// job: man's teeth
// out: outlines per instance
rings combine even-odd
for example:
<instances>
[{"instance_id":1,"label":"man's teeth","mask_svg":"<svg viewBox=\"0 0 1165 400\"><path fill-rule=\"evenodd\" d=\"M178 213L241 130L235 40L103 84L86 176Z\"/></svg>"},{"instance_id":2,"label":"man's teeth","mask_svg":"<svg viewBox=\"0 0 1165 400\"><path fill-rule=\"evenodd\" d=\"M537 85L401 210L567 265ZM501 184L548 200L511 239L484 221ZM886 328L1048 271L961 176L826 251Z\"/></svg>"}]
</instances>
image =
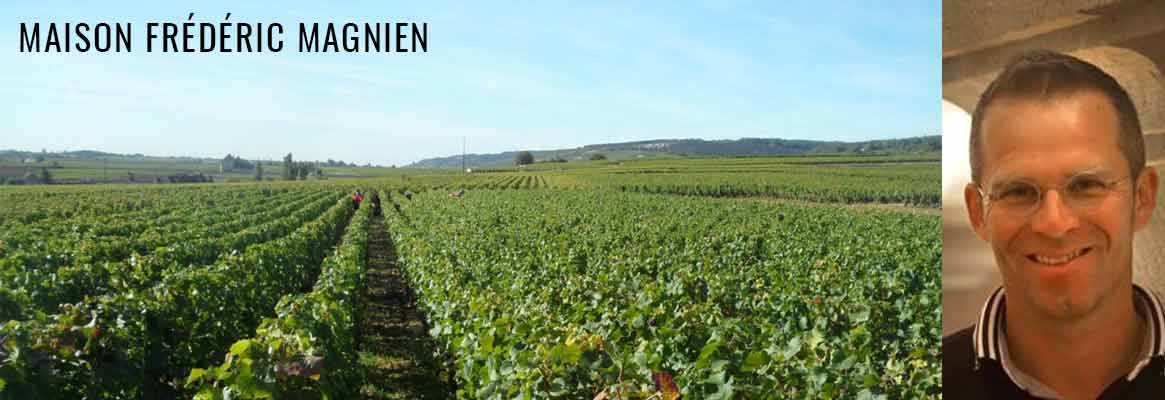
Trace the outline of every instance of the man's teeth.
<instances>
[{"instance_id":1,"label":"man's teeth","mask_svg":"<svg viewBox=\"0 0 1165 400\"><path fill-rule=\"evenodd\" d=\"M1079 256L1083 253L1084 249L1081 249L1069 254L1059 257L1049 257L1038 255L1033 256L1037 262L1044 264L1054 265L1063 264L1068 262Z\"/></svg>"}]
</instances>

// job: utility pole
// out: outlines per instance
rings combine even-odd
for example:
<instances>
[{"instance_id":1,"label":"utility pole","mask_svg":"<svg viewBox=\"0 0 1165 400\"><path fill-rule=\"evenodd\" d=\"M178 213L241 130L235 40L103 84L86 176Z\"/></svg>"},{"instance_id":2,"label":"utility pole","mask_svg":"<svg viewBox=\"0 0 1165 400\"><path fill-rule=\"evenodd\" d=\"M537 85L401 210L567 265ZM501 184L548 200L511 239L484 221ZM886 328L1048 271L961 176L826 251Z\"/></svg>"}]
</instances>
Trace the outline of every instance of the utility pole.
<instances>
[{"instance_id":1,"label":"utility pole","mask_svg":"<svg viewBox=\"0 0 1165 400\"><path fill-rule=\"evenodd\" d=\"M463 148L462 167L462 171L464 174L467 170L466 159L466 138L467 137L463 136Z\"/></svg>"}]
</instances>

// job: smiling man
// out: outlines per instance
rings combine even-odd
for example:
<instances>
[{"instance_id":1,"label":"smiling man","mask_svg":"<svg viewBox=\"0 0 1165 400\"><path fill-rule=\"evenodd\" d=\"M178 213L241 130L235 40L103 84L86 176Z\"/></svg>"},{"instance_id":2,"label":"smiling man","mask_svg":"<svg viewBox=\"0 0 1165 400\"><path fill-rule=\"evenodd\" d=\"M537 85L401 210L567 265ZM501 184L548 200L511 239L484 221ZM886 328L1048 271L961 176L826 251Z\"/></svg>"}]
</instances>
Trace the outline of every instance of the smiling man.
<instances>
[{"instance_id":1,"label":"smiling man","mask_svg":"<svg viewBox=\"0 0 1165 400\"><path fill-rule=\"evenodd\" d=\"M1025 54L1008 65L982 94L973 116L970 147L972 180L963 193L975 233L991 246L1004 284L986 300L977 324L943 339L943 390L945 399L1120 399L1165 398L1165 314L1156 295L1132 282L1132 245L1134 232L1148 224L1157 196L1157 172L1145 164L1143 137L1134 105L1114 78L1087 62L1066 55L1042 51Z\"/></svg>"}]
</instances>

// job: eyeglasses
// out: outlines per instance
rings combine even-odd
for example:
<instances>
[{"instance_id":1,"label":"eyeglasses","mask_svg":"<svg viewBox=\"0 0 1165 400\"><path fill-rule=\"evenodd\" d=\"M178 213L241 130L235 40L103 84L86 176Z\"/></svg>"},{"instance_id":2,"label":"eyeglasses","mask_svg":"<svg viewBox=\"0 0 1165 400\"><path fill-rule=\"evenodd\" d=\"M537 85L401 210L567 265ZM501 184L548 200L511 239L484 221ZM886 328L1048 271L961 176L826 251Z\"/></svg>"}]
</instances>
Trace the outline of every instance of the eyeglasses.
<instances>
[{"instance_id":1,"label":"eyeglasses","mask_svg":"<svg viewBox=\"0 0 1165 400\"><path fill-rule=\"evenodd\" d=\"M1119 191L1122 182L1129 180L1132 176L1114 180L1106 180L1088 173L1074 176L1063 186L1045 188L1028 181L1020 180L1005 182L993 186L991 192L985 192L979 185L975 186L986 203L988 214L992 205L1012 217L1025 218L1030 217L1040 206L1047 191L1055 189L1060 193L1065 205L1076 213L1086 213L1094 210L1108 198Z\"/></svg>"}]
</instances>

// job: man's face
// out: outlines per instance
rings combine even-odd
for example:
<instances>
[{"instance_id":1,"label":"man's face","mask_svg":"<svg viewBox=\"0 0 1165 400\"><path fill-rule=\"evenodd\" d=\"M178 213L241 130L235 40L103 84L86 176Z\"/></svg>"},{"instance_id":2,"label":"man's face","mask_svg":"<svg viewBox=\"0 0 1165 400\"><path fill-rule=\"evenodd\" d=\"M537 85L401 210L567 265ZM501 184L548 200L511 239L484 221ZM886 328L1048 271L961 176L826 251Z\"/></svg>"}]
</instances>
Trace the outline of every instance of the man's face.
<instances>
[{"instance_id":1,"label":"man's face","mask_svg":"<svg viewBox=\"0 0 1165 400\"><path fill-rule=\"evenodd\" d=\"M1151 196L1155 196L1156 173L1149 168L1139 177L1130 178L1128 165L1117 144L1119 121L1115 110L1104 95L1093 91L1083 92L1052 100L1001 98L992 103L982 124L982 188L987 193L999 193L1012 182L1029 182L1042 190L1042 199L1029 216L1011 214L995 199L985 204L974 186L968 186L964 194L976 233L992 246L1010 300L1023 302L1026 309L1057 320L1086 316L1131 283L1131 257L1133 232L1148 222L1154 199L1149 197L1147 207L1135 200L1134 181L1152 186ZM1115 183L1088 207L1075 207L1067 200L1064 188L1072 177L1082 174Z\"/></svg>"}]
</instances>

